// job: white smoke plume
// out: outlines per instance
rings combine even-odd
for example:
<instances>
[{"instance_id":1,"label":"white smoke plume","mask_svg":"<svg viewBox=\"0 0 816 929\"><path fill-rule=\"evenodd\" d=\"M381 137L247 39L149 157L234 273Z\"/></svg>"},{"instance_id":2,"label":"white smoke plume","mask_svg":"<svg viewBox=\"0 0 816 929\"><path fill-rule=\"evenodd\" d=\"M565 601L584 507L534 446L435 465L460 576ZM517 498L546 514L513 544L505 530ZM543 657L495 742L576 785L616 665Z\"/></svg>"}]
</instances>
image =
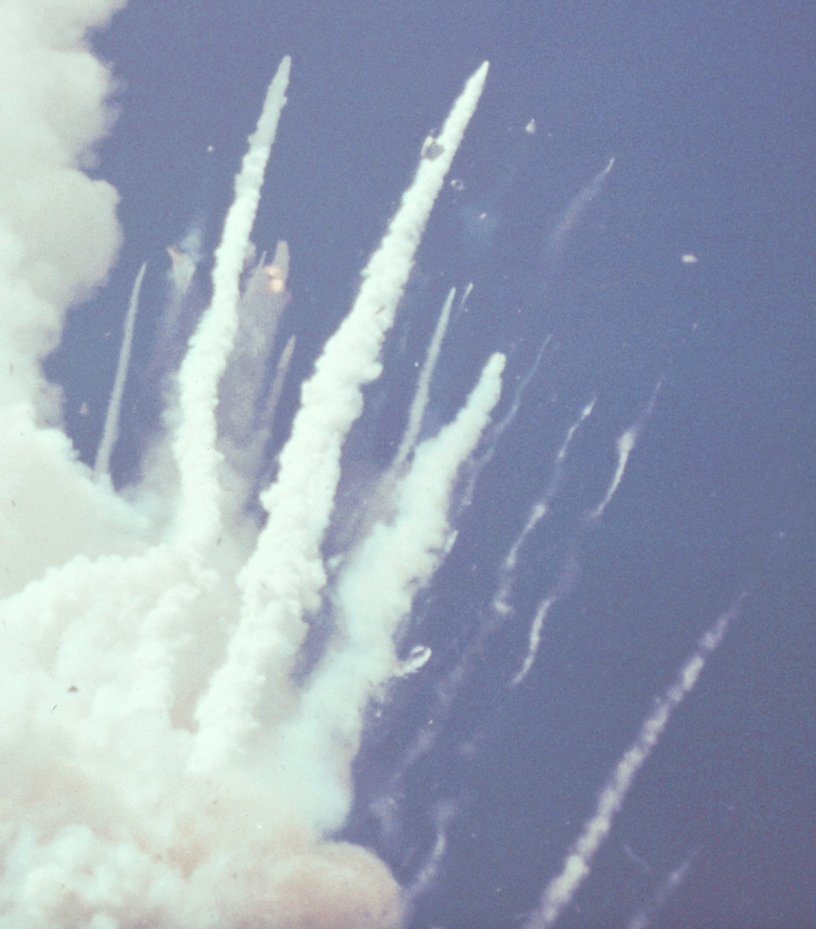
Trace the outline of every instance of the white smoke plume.
<instances>
[{"instance_id":1,"label":"white smoke plume","mask_svg":"<svg viewBox=\"0 0 816 929\"><path fill-rule=\"evenodd\" d=\"M111 74L93 57L84 39L88 27L104 25L121 2L9 1L0 7L0 76L4 100L0 110L0 363L0 413L4 443L1 468L4 491L0 543L5 553L0 594L18 590L28 581L80 551L93 555L123 547L115 526L118 518L130 520L117 501L108 499L86 476L64 434L54 427L60 420L59 393L43 379L39 362L59 341L65 308L85 296L103 281L119 247L120 233L115 214L118 193L105 181L91 180L81 169L93 162L93 146L109 130L112 114L105 101L112 88Z\"/></svg>"},{"instance_id":2,"label":"white smoke plume","mask_svg":"<svg viewBox=\"0 0 816 929\"><path fill-rule=\"evenodd\" d=\"M119 246L115 190L81 172L110 123L111 77L87 49L87 30L105 25L120 3L20 0L0 8L0 78L10 90L1 133L0 268L3 456L1 541L7 555L0 585L0 688L4 710L0 724L0 929L284 929L390 929L404 921L400 889L383 863L360 847L325 838L345 820L351 802L350 767L360 740L366 706L399 670L393 634L442 559L451 530L447 519L459 470L476 446L499 397L504 358L493 355L462 411L439 435L417 446L402 482L395 486L394 520L371 529L378 560L351 556L335 591L328 591L319 548L331 516L343 441L362 407L362 387L380 374L379 354L431 209L481 92L486 64L470 79L437 140L434 157L423 159L381 245L364 272L359 298L307 381L276 481L261 497L269 518L260 534L224 522L222 457L218 449L218 388L237 330L238 283L277 121L284 103L289 61L284 59L249 144L214 269L214 293L178 375L174 434L165 437L165 459L176 465L165 495L174 509L156 524L151 513L123 500L80 461L59 425L58 394L43 378L39 361L57 344L65 310L103 281ZM326 596L333 601L342 633L304 683L290 675L304 634L303 616ZM375 588L382 573L379 604L361 604L355 590ZM104 453L108 459L116 434L111 425Z\"/></svg>"},{"instance_id":3,"label":"white smoke plume","mask_svg":"<svg viewBox=\"0 0 816 929\"><path fill-rule=\"evenodd\" d=\"M178 530L187 543L199 546L212 540L218 531L220 492L217 470L221 456L217 449L216 411L219 381L225 369L238 327L239 282L260 198L266 167L286 97L291 62L288 56L282 61L269 87L256 130L248 141L248 149L235 182L235 198L227 216L213 271L213 294L211 303L192 338L178 376L180 425L173 444L180 477L179 511L177 515Z\"/></svg>"},{"instance_id":4,"label":"white smoke plume","mask_svg":"<svg viewBox=\"0 0 816 929\"><path fill-rule=\"evenodd\" d=\"M242 593L241 619L230 644L227 660L217 673L198 710L200 729L194 765L209 766L208 755L225 753L253 724L251 713L262 685L270 678L283 686L287 670L306 630L302 623L303 612L317 609L325 578L319 546L327 529L340 476L340 456L344 438L362 410L362 387L381 374L379 354L409 275L429 214L482 90L487 72L486 63L470 78L439 135L440 156L422 161L381 243L363 272L361 289L349 315L325 347L311 378L302 386L302 401L293 425L291 438L280 455L278 479L260 496L269 518L254 552L237 579ZM274 579L270 579L269 565L276 565Z\"/></svg>"},{"instance_id":5,"label":"white smoke plume","mask_svg":"<svg viewBox=\"0 0 816 929\"><path fill-rule=\"evenodd\" d=\"M239 287L267 164L286 99L290 61L285 57L270 87L240 171L213 272L213 293L174 381L166 432L145 464L145 479L124 498L104 478L116 439L140 280L136 283L96 474L79 459L61 426L60 391L43 377L41 361L59 342L66 310L102 285L120 246L116 190L84 173L112 122L112 76L89 51L88 30L104 27L123 2L107 0L6 0L0 6L0 291L0 545L4 554L0 582L0 929L398 929L407 923L415 895L431 885L445 850L449 814L440 815L436 846L406 892L373 852L333 838L352 808L351 766L361 744L367 708L386 694L390 680L424 666L431 650L419 645L401 662L395 644L420 592L427 588L456 538L452 517L471 501L475 482L513 418L544 347L499 422L489 428L502 389L503 355L490 356L458 414L435 435L418 442L453 293L428 350L403 441L359 520L357 533L328 571L323 550L337 498L344 442L363 409L363 389L381 375L381 355L429 216L485 85L487 62L469 78L438 135L426 140L414 179L365 269L356 301L301 388L301 400L273 482L259 494L263 526L245 512L245 494L255 489L269 424L248 438L259 409L270 417L295 345L290 338L265 402L255 402L267 370L262 357L248 378L240 378L248 333L265 315ZM599 794L598 803L528 924L551 926L572 902L643 765L739 610L739 599L708 631L653 709ZM588 403L557 453L552 476L500 568L492 609L449 679L437 687L437 709L397 767L392 784L431 746L475 655L508 617L521 549L549 511L573 435L593 407ZM602 520L657 397L659 383L645 412L618 440L618 462L605 495L575 535ZM538 651L546 612L570 588L577 568L570 557L532 624L528 655L513 684L521 685ZM193 227L193 250L173 249L172 333L195 273L200 230ZM570 204L548 247L556 255L611 172L611 162ZM299 663L310 613L331 612L332 631L305 673ZM274 318L285 311L288 295L277 293Z\"/></svg>"}]
</instances>

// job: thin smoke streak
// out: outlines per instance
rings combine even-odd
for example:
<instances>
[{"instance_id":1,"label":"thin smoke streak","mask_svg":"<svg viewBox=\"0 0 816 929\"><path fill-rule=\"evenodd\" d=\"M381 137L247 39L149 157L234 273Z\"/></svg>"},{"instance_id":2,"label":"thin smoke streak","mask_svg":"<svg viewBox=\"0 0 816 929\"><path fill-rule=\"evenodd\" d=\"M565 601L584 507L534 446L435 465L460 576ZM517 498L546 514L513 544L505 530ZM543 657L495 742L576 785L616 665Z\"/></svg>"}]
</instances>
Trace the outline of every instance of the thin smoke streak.
<instances>
[{"instance_id":1,"label":"thin smoke streak","mask_svg":"<svg viewBox=\"0 0 816 929\"><path fill-rule=\"evenodd\" d=\"M556 923L590 873L593 859L606 840L636 778L656 747L674 712L695 687L707 661L721 643L730 625L738 615L746 592L742 592L700 638L694 651L680 668L674 681L657 700L653 709L645 718L636 737L611 772L598 797L595 813L587 819L581 831L564 860L561 871L546 886L537 909L524 925L524 929L547 929Z\"/></svg>"}]
</instances>

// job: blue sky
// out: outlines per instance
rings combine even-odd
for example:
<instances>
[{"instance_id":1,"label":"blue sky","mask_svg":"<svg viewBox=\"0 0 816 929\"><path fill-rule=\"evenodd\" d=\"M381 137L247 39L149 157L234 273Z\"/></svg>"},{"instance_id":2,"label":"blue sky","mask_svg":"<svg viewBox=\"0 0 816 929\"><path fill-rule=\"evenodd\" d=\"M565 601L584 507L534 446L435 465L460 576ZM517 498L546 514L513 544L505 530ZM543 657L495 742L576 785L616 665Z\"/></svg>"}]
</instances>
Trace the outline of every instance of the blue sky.
<instances>
[{"instance_id":1,"label":"blue sky","mask_svg":"<svg viewBox=\"0 0 816 929\"><path fill-rule=\"evenodd\" d=\"M741 589L749 591L741 615L651 760L563 926L623 925L672 869L695 851L692 870L655 925L793 927L814 919L811 887L816 782L814 681L813 307L814 16L807 3L715 3L676 9L650 3L418 2L291 3L135 0L95 42L120 79L118 124L100 151L98 173L119 187L126 243L100 299L74 313L52 371L67 384L67 418L80 453L92 460L115 358L115 334L133 277L144 259L152 263L146 292L158 300L165 248L203 215L209 244L216 242L234 174L269 80L283 54L293 55L292 79L255 232L259 248L289 240L293 302L284 326L300 337L294 366L301 377L350 304L358 275L414 169L423 139L441 120L466 77L486 58L492 63L487 89L452 171L464 188L443 193L430 226L382 386L372 392L376 415L358 428L351 457L361 467L379 465L391 436L388 411L398 409L447 287L475 281L469 312L453 325L430 414L442 423L457 408L489 351L506 350L514 378L525 373L547 334L553 342L495 461L485 470L473 507L462 516L462 537L428 602L420 631L450 665L492 588L498 563L546 481L565 430L593 394L598 405L571 453L551 520L534 541L519 575L516 625L502 630L480 665L436 752L405 783L402 835L393 848L379 838L364 812L424 697L411 691L392 712L392 732L362 755L359 806L349 833L371 840L406 879L428 839L430 810L443 798L459 801L445 870L417 913L416 926L504 927L532 905L593 805L596 792L650 707L707 626ZM528 617L572 551L581 575L549 621L539 663L522 693L503 687L524 651ZM614 440L642 414L660 377L663 385L617 496L599 528L581 531L583 514L601 497L614 467ZM615 156L615 168L561 250L547 244L569 202ZM151 409L136 383L125 405L128 430L118 464L124 477L136 461ZM140 317L136 364L148 368L157 316L149 300ZM462 746L477 737L480 749L464 762Z\"/></svg>"}]
</instances>

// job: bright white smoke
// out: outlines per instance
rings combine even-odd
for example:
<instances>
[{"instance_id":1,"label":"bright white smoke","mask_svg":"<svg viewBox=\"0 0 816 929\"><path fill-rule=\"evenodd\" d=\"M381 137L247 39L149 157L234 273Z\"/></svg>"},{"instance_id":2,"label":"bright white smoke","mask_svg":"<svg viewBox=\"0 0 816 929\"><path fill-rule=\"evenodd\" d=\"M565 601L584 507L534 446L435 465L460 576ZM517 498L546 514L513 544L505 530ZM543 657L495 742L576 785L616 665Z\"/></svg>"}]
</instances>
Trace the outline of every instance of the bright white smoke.
<instances>
[{"instance_id":1,"label":"bright white smoke","mask_svg":"<svg viewBox=\"0 0 816 929\"><path fill-rule=\"evenodd\" d=\"M306 683L293 683L291 672L306 630L304 616L328 594L320 547L331 517L344 439L362 408L362 387L380 374L379 356L432 206L485 83L486 64L471 78L439 135L437 157L423 159L380 247L365 270L356 304L315 365L273 483L260 497L268 516L261 532L225 501L231 463L219 447L218 390L239 325L241 274L276 126L286 99L289 63L285 58L272 84L240 172L213 272L213 295L179 372L169 417L173 433L152 457L167 510L160 520L117 497L104 477L113 444L124 373L118 378L94 479L59 427L59 398L41 375L39 361L58 343L64 310L101 283L117 252L116 192L81 173L110 119L104 102L112 81L84 44L88 27L103 26L119 3L20 2L3 5L0 35L4 93L0 249L3 455L2 588L2 795L0 925L12 929L137 927L390 927L403 922L399 889L385 866L364 849L323 838L342 824L351 806L350 771L368 702L399 669L393 634L440 562L450 531L447 516L459 469L474 450L499 398L503 357L491 357L460 414L435 437L409 449L392 493L389 521L377 523L341 571L333 594L337 634Z\"/></svg>"},{"instance_id":2,"label":"bright white smoke","mask_svg":"<svg viewBox=\"0 0 816 929\"><path fill-rule=\"evenodd\" d=\"M381 375L381 355L430 213L483 89L487 63L470 76L436 139L426 144L414 179L367 265L351 313L327 343L307 381L273 482L260 493L263 528L243 511L246 492L257 472L260 443L246 437L259 398L244 398L253 337L266 309L283 312L287 298L278 288L270 303L240 287L265 171L286 101L290 62L285 58L272 82L237 178L213 272L213 294L170 390L166 435L145 461L145 480L124 501L107 481L143 269L131 300L120 364L94 472L80 461L60 425L59 393L42 375L40 361L58 344L65 310L102 284L119 248L115 190L83 173L110 122L111 77L85 46L88 28L105 26L119 0L9 0L0 6L0 366L2 569L0 573L0 760L0 929L387 929L404 925L412 891L402 892L385 865L365 849L326 838L342 826L351 808L351 766L360 746L366 709L394 679L427 661L427 648L400 663L394 642L418 592L427 587L455 539L451 505L470 499L476 478L513 418L534 368L523 378L510 409L485 437L502 390L503 355L488 357L459 413L433 437L418 441L437 359L454 300L451 293L432 341L396 458L374 489L355 538L329 573L322 551L336 500L344 441L363 408L363 388ZM549 927L571 903L642 765L723 635L737 605L704 636L621 760L528 925ZM517 562L530 535L549 510L573 436L593 410L590 402L573 425L555 459L553 475L499 569L499 586L470 655L509 617ZM577 570L569 559L532 620L527 656L512 685L521 686L536 659L549 609L570 591ZM605 495L575 535L594 529L617 490L657 392L645 412L618 440L618 463ZM329 606L333 630L307 675L298 664L310 614ZM570 204L549 247L559 250L610 172L612 161ZM467 672L468 655L438 691L435 719L443 720ZM445 849L446 812L432 853L416 879L415 889L429 887ZM192 279L191 257L175 250L176 309ZM405 766L434 746L431 723L410 748ZM277 396L293 349L283 350L270 397Z\"/></svg>"}]
</instances>

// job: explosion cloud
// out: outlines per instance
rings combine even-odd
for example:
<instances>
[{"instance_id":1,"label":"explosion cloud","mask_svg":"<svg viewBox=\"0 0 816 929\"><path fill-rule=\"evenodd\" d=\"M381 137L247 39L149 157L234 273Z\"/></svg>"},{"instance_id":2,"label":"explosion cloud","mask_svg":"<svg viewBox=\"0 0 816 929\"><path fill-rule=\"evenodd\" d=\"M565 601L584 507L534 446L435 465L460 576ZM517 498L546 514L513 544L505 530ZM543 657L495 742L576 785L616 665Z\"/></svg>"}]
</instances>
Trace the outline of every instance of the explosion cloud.
<instances>
[{"instance_id":1,"label":"explosion cloud","mask_svg":"<svg viewBox=\"0 0 816 929\"><path fill-rule=\"evenodd\" d=\"M432 209L486 82L487 62L468 78L441 130L425 146L414 178L364 271L356 300L301 387L300 402L272 482L259 493L260 519L242 506L257 477L259 444L244 449L247 422L274 405L279 378L266 397L243 391L237 340L256 325L267 304L241 285L266 167L284 109L291 63L284 57L272 82L237 178L212 274L212 294L169 389L164 433L144 463L143 486L118 495L108 475L144 268L134 288L119 369L95 469L82 464L61 426L59 391L42 375L41 362L59 341L65 311L102 283L119 247L115 190L86 174L94 146L110 127L111 76L87 49L87 31L104 26L121 3L22 1L3 7L0 67L4 89L0 200L0 414L3 423L2 532L2 782L0 926L10 929L228 929L366 929L404 926L411 902L383 862L365 848L333 839L352 808L351 766L361 744L367 708L392 679L425 665L427 649L400 663L396 641L418 593L427 588L457 536L452 517L514 415L528 376L503 419L493 423L502 392L503 354L489 355L457 414L430 437L419 439L428 392L455 296L451 294L431 345L398 454L378 482L356 538L330 573L322 550L337 498L344 442L363 408L363 388L382 373L381 354ZM569 902L651 748L727 629L727 613L703 639L605 787L603 808L566 861L567 878L554 879L530 925L549 925ZM507 614L519 553L558 489L555 478L507 556L481 643ZM332 633L308 674L295 674L311 615L327 603L332 610ZM618 467L588 526L600 519L621 481L648 411L618 441ZM610 172L612 160L571 205L557 232L558 249ZM535 660L541 627L534 625L519 685ZM418 884L432 881L433 864L443 855L445 815L435 853ZM285 269L271 292L278 316L285 308ZM555 465L558 470L574 432L591 410L590 404L570 432ZM412 757L427 751L434 738L423 731ZM283 378L293 352L290 340L277 367ZM179 301L193 272L174 277ZM545 596L542 617L569 584Z\"/></svg>"}]
</instances>

